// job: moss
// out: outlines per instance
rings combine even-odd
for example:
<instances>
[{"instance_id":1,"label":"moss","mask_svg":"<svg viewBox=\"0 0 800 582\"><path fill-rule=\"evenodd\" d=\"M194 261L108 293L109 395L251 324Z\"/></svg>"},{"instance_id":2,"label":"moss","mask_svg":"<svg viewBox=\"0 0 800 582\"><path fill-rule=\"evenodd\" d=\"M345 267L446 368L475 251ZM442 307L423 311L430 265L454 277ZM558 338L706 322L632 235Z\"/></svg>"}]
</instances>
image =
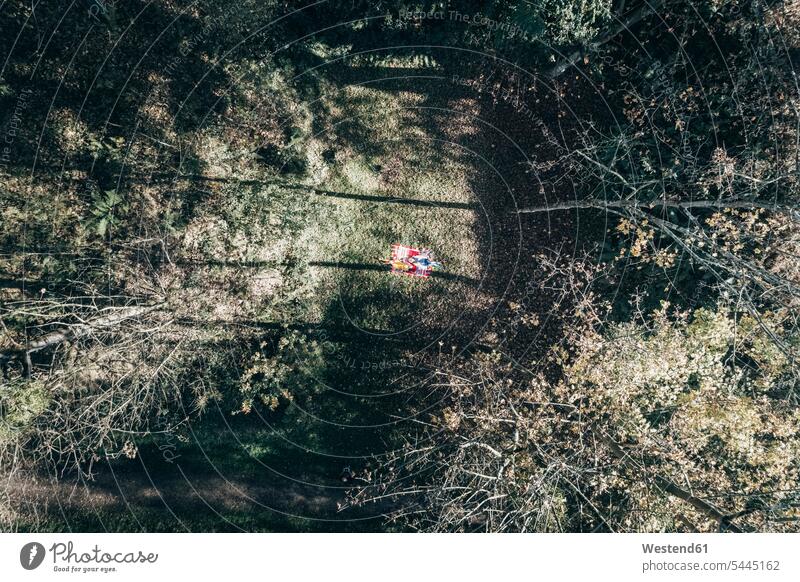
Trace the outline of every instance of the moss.
<instances>
[{"instance_id":1,"label":"moss","mask_svg":"<svg viewBox=\"0 0 800 582\"><path fill-rule=\"evenodd\" d=\"M50 404L51 398L43 383L38 381L31 381L17 380L9 383L0 388L0 443L5 444L23 437L37 418L45 412Z\"/></svg>"}]
</instances>

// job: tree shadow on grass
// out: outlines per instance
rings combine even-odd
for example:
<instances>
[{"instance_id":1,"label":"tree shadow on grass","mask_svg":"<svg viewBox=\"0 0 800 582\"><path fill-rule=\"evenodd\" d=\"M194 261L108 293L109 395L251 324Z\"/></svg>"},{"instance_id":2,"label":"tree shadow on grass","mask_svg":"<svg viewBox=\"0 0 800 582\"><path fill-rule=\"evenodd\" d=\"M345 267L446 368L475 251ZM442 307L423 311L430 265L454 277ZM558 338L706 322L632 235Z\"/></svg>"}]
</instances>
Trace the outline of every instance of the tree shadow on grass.
<instances>
[{"instance_id":1,"label":"tree shadow on grass","mask_svg":"<svg viewBox=\"0 0 800 582\"><path fill-rule=\"evenodd\" d=\"M312 261L307 264L313 267L337 268L349 270L368 271L379 271L390 272L390 267L386 265L367 263L345 263L333 261ZM471 284L476 284L480 283L480 279L468 277L452 273L442 272L432 272L430 277L450 281L456 281Z\"/></svg>"},{"instance_id":2,"label":"tree shadow on grass","mask_svg":"<svg viewBox=\"0 0 800 582\"><path fill-rule=\"evenodd\" d=\"M198 175L174 175L172 176L133 176L127 179L132 182L145 181L152 181L166 178L173 181L181 181L232 184L244 186L277 186L292 190L304 190L316 195L337 198L382 203L437 208L476 210L478 206L472 203L447 201L433 201L421 199L407 198L350 193L316 188L312 186L301 184L297 184L281 180L241 180L233 178L221 178Z\"/></svg>"}]
</instances>

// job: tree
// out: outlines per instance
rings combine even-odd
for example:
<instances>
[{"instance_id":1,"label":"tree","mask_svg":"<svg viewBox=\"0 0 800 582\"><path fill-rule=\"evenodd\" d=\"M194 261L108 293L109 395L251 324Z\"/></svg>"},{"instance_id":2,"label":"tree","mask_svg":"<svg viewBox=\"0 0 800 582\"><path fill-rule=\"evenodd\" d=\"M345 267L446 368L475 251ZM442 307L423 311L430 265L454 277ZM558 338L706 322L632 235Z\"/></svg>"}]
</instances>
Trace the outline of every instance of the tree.
<instances>
[{"instance_id":1,"label":"tree","mask_svg":"<svg viewBox=\"0 0 800 582\"><path fill-rule=\"evenodd\" d=\"M662 269L664 286L676 288L675 280L706 275L717 290L750 313L790 360L798 357L795 348L781 340L786 329L794 326L800 282L792 257L797 257L800 150L797 146L798 95L787 44L795 41L783 35L789 21L796 16L779 6L728 4L706 14L707 6L696 15L694 7L670 3L656 17L671 28L677 17L684 18L681 30L669 28L675 39L642 31L636 35L651 57L627 54L624 41L609 52L611 65L591 71L619 88L608 92L619 108L607 133L593 126L581 136L582 144L565 154L557 181L568 180L575 186L576 198L522 209L523 214L589 209L605 213L611 220L614 235L626 242L619 258ZM783 319L772 320L769 328L760 311L780 306L790 307ZM727 54L719 54L716 37L725 37ZM704 31L697 16L708 16L710 22Z\"/></svg>"},{"instance_id":2,"label":"tree","mask_svg":"<svg viewBox=\"0 0 800 582\"><path fill-rule=\"evenodd\" d=\"M446 405L398 450L361 476L369 484L353 490L351 504L391 499L398 503L392 517L427 531L793 531L800 516L800 433L796 406L784 397L795 388L794 368L754 319L725 307L675 315L665 306L655 314L640 314L640 321L616 324L597 332L585 324L572 329L564 346L554 346L550 359L563 364L563 375L552 380L543 368L525 374L502 353L496 351L444 366L431 381L445 394ZM797 334L786 341L798 342Z\"/></svg>"}]
</instances>

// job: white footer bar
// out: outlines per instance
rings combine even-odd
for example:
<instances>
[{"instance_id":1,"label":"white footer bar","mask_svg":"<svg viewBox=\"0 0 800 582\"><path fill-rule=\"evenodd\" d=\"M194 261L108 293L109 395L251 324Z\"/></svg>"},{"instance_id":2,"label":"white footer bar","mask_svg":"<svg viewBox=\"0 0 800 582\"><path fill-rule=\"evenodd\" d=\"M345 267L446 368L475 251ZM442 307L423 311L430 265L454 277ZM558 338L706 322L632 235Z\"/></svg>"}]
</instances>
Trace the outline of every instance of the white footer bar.
<instances>
[{"instance_id":1,"label":"white footer bar","mask_svg":"<svg viewBox=\"0 0 800 582\"><path fill-rule=\"evenodd\" d=\"M251 580L309 580L340 581L377 580L381 582L556 580L703 580L708 581L763 580L767 581L800 580L800 534L707 534L703 535L599 534L522 534L518 535L370 534L0 534L0 580L95 580L148 582L220 579L224 582Z\"/></svg>"}]
</instances>

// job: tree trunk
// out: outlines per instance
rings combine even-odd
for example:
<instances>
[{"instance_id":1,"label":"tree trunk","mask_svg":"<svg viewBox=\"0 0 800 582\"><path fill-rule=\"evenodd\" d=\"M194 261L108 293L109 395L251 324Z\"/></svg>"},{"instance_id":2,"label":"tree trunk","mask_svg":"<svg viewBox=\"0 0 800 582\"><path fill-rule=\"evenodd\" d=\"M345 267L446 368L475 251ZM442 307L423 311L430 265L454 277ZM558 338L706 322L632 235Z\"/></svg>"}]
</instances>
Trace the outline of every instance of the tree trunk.
<instances>
[{"instance_id":1,"label":"tree trunk","mask_svg":"<svg viewBox=\"0 0 800 582\"><path fill-rule=\"evenodd\" d=\"M127 320L145 315L163 308L164 302L155 305L118 308L107 315L95 318L85 323L70 325L48 332L19 348L0 352L0 362L5 376L8 364L13 361L18 361L22 365L25 378L30 376L32 372L31 354L40 351L54 347L62 343L84 337L95 331L111 328Z\"/></svg>"},{"instance_id":2,"label":"tree trunk","mask_svg":"<svg viewBox=\"0 0 800 582\"><path fill-rule=\"evenodd\" d=\"M592 49L596 49L611 40L619 34L633 26L645 18L657 12L664 5L664 0L656 0L651 3L646 1L640 8L635 10L624 20L619 22L618 25L608 30L596 38L587 48ZM585 50L576 50L566 56L544 74L551 79L555 79L565 72L568 68L578 62L586 52Z\"/></svg>"},{"instance_id":3,"label":"tree trunk","mask_svg":"<svg viewBox=\"0 0 800 582\"><path fill-rule=\"evenodd\" d=\"M657 475L653 479L655 486L669 494L684 501L701 513L719 522L720 530L741 533L742 529L730 522L732 516L725 514L712 504L696 497L670 480ZM625 466L640 471L645 471L644 467L634 459L609 437L603 437L603 441L607 444L612 454Z\"/></svg>"},{"instance_id":4,"label":"tree trunk","mask_svg":"<svg viewBox=\"0 0 800 582\"><path fill-rule=\"evenodd\" d=\"M718 200L700 200L686 201L660 200L649 202L644 202L637 200L614 200L610 201L592 199L583 201L558 202L551 205L523 208L515 211L520 214L539 213L560 210L585 209L598 209L609 210L635 208L643 210L661 208L692 209L700 209L717 210L733 208L748 209L762 209L794 215L799 212L796 206L749 200L728 199Z\"/></svg>"}]
</instances>

